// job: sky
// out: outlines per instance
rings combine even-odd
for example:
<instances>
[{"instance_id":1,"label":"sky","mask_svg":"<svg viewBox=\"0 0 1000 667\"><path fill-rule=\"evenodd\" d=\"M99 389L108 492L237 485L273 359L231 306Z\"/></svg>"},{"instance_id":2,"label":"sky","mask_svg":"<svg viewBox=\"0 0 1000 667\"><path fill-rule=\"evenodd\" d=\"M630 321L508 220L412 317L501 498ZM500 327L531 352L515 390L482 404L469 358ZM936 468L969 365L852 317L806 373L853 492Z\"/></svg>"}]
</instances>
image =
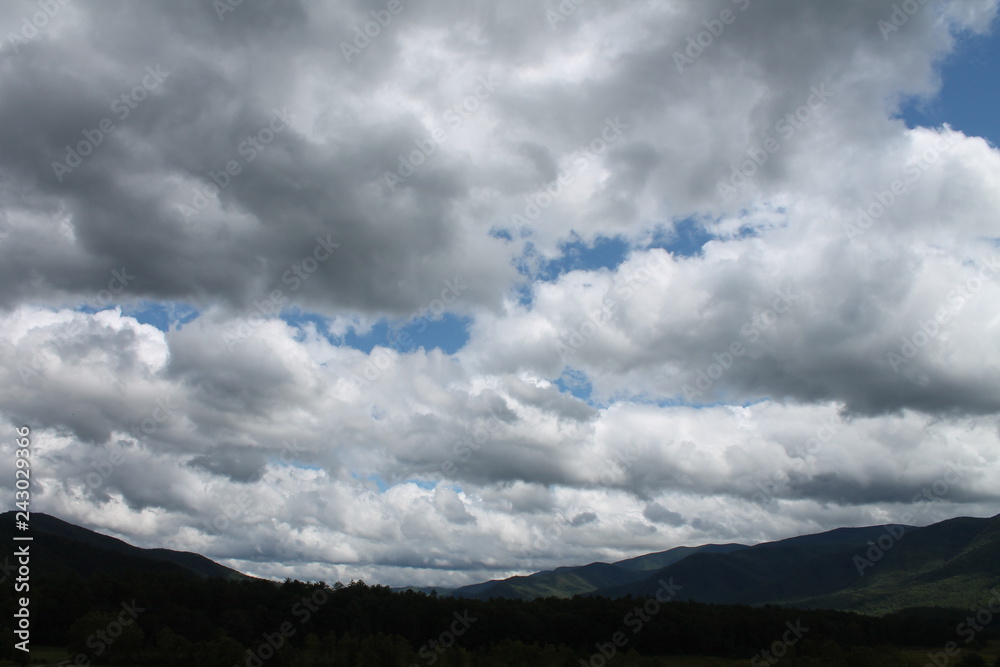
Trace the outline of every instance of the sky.
<instances>
[{"instance_id":1,"label":"sky","mask_svg":"<svg viewBox=\"0 0 1000 667\"><path fill-rule=\"evenodd\" d=\"M956 516L993 516L1000 508L1000 162L997 0L703 0L505 0L258 0L98 1L34 0L0 6L0 337L0 484L13 499L15 427L31 428L32 509L146 546L190 550L259 577L444 587L706 543L754 543L851 525L928 524Z\"/></svg>"}]
</instances>

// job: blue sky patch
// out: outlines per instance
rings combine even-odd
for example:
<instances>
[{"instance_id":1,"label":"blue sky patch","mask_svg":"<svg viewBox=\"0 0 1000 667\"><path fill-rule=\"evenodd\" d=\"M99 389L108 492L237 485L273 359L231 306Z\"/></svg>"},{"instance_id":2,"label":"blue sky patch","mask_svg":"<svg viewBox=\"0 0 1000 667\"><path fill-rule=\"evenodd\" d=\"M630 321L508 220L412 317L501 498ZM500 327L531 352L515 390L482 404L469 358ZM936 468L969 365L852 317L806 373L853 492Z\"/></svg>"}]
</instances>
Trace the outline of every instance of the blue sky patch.
<instances>
[{"instance_id":1,"label":"blue sky patch","mask_svg":"<svg viewBox=\"0 0 1000 667\"><path fill-rule=\"evenodd\" d=\"M515 264L521 274L537 280L550 282L569 272L577 270L598 270L604 268L613 270L626 260L630 247L628 243L623 237L597 237L590 246L578 237L559 243L560 256L553 259L547 259L540 256L532 242L526 243L524 252Z\"/></svg>"},{"instance_id":2,"label":"blue sky patch","mask_svg":"<svg viewBox=\"0 0 1000 667\"><path fill-rule=\"evenodd\" d=\"M588 245L578 238L559 244L562 254L559 258L545 262L540 268L538 279L545 281L551 281L566 273L577 270L591 271L605 268L613 270L619 266L625 259L629 251L629 245L622 237L611 238L597 237L592 245Z\"/></svg>"},{"instance_id":3,"label":"blue sky patch","mask_svg":"<svg viewBox=\"0 0 1000 667\"><path fill-rule=\"evenodd\" d=\"M570 394L582 400L589 401L591 397L593 389L592 383L584 372L576 369L566 368L562 374L554 383L562 392Z\"/></svg>"},{"instance_id":4,"label":"blue sky patch","mask_svg":"<svg viewBox=\"0 0 1000 667\"><path fill-rule=\"evenodd\" d=\"M425 490L433 490L437 485L436 481L413 479L407 479L395 484L391 484L387 482L378 474L371 474L367 476L363 476L356 473L351 473L352 477L356 479L370 481L374 483L380 492L384 494L387 490L400 483L412 483Z\"/></svg>"},{"instance_id":5,"label":"blue sky patch","mask_svg":"<svg viewBox=\"0 0 1000 667\"><path fill-rule=\"evenodd\" d=\"M347 346L368 354L377 346L393 349L400 353L413 352L421 348L426 350L439 349L446 354L453 354L465 346L470 337L469 330L473 318L447 313L434 320L424 317L414 318L403 324L385 319L378 320L366 333L358 333L353 327L343 336L332 336L329 331L329 319L318 314L302 312L296 308L281 314L281 319L290 325L301 329L306 324L314 324L318 332L334 344Z\"/></svg>"},{"instance_id":6,"label":"blue sky patch","mask_svg":"<svg viewBox=\"0 0 1000 667\"><path fill-rule=\"evenodd\" d=\"M569 272L579 270L592 271L604 268L614 270L624 262L630 250L628 242L622 237L598 237L589 246L578 237L574 236L572 240L561 242L559 246L560 256L553 259L546 259L538 253L533 243L527 241L523 254L514 261L518 272L533 281L550 282ZM533 302L532 286L527 284L516 287L515 294L520 305L529 308Z\"/></svg>"},{"instance_id":7,"label":"blue sky patch","mask_svg":"<svg viewBox=\"0 0 1000 667\"><path fill-rule=\"evenodd\" d=\"M336 342L369 353L376 346L391 348L401 353L413 352L421 348L426 350L439 349L446 354L454 354L469 341L469 328L473 319L469 317L446 313L441 318L434 320L422 317L411 320L402 326L390 324L389 320L381 320L372 327L370 331L360 335L352 329L341 339Z\"/></svg>"},{"instance_id":8,"label":"blue sky patch","mask_svg":"<svg viewBox=\"0 0 1000 667\"><path fill-rule=\"evenodd\" d=\"M172 326L176 327L187 323L198 317L200 311L185 303L142 301L121 306L123 316L132 317L141 323L151 325L164 332L168 331ZM98 308L88 305L76 308L76 311L91 314L107 309L112 306L105 306Z\"/></svg>"},{"instance_id":9,"label":"blue sky patch","mask_svg":"<svg viewBox=\"0 0 1000 667\"><path fill-rule=\"evenodd\" d=\"M304 312L298 308L292 308L282 312L280 318L291 326L302 330L305 324L310 324L315 325L317 331L333 343L333 339L330 337L328 327L329 319L323 316L313 313Z\"/></svg>"},{"instance_id":10,"label":"blue sky patch","mask_svg":"<svg viewBox=\"0 0 1000 667\"><path fill-rule=\"evenodd\" d=\"M986 36L964 34L959 36L956 51L940 65L943 83L940 95L930 100L910 99L905 102L901 110L901 116L911 128L916 126L937 127L945 123L967 135L985 137L993 146L1000 146L1000 115L997 111L1000 106L1000 78L997 74L997 64L1000 60L1000 35L994 21L994 33Z\"/></svg>"},{"instance_id":11,"label":"blue sky patch","mask_svg":"<svg viewBox=\"0 0 1000 667\"><path fill-rule=\"evenodd\" d=\"M676 223L673 229L662 228L658 229L649 248L661 248L676 256L690 257L700 255L704 245L715 237L707 231L703 225L692 218L686 218Z\"/></svg>"}]
</instances>

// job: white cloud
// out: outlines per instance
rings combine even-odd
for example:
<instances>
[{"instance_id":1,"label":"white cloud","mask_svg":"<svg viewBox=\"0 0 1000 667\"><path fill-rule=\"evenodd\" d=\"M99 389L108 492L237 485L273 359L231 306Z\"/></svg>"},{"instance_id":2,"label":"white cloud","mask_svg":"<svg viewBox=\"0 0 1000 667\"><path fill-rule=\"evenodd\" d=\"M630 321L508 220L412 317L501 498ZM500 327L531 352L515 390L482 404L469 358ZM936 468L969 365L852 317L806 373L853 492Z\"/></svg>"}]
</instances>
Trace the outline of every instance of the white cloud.
<instances>
[{"instance_id":1,"label":"white cloud","mask_svg":"<svg viewBox=\"0 0 1000 667\"><path fill-rule=\"evenodd\" d=\"M935 96L942 85L935 68L963 33L988 31L997 2L929 4L885 40L877 22L892 14L892 2L675 2L587 3L552 30L543 4L415 3L349 63L339 47L370 8L306 2L266 8L248 0L223 22L201 4L73 9L54 31L30 43L2 73L0 177L0 415L35 432L38 506L67 519L108 530L141 544L192 549L259 575L425 584L467 583L524 571L714 541L755 541L844 525L992 513L1000 454L997 327L1000 154L986 140L949 128L908 128L895 115L906 96ZM432 311L448 280L466 285L448 310L471 318L469 343L456 353L338 346L310 321L297 328L273 316L266 300L328 318L331 337ZM60 183L51 166L107 114L112 100L158 62L171 76ZM617 268L568 271L547 282L516 272L517 261L556 259L567 240L625 237L630 253ZM192 304L195 319L164 332L116 309L81 312L110 302ZM699 255L684 257L648 246L690 216L713 236ZM726 8L736 19L679 73L673 55ZM178 210L232 158L241 168L193 220ZM287 108L295 121L249 158L238 146L266 126L274 108ZM569 368L593 386L590 404L560 390L555 381ZM421 149L424 162L391 190L384 175ZM7 24L35 5L23 2L2 12ZM64 79L42 76L58 64Z\"/></svg>"}]
</instances>

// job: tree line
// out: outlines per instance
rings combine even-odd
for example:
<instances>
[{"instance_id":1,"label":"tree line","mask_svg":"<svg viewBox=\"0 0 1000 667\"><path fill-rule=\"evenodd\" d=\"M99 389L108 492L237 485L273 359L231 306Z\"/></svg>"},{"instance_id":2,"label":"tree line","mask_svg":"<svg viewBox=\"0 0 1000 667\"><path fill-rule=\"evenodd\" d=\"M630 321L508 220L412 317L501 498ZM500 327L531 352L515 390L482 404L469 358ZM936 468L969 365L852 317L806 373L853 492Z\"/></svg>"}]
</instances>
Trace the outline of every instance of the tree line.
<instances>
[{"instance_id":1,"label":"tree line","mask_svg":"<svg viewBox=\"0 0 1000 667\"><path fill-rule=\"evenodd\" d=\"M354 582L329 586L323 582L205 579L179 573L129 572L117 576L60 574L32 582L33 645L65 646L70 665L183 665L193 667L422 666L556 666L656 665L662 656L697 655L739 659L754 667L778 663L788 667L823 665L909 667L897 646L927 647L930 652L956 640L955 631L963 610L916 610L878 617L839 611L717 605L678 600L652 604L653 600L593 597L477 600L459 599ZM967 648L977 649L999 634L995 627L981 632ZM8 659L25 658L8 640ZM14 592L4 586L7 608L13 608ZM3 633L12 639L12 626Z\"/></svg>"}]
</instances>

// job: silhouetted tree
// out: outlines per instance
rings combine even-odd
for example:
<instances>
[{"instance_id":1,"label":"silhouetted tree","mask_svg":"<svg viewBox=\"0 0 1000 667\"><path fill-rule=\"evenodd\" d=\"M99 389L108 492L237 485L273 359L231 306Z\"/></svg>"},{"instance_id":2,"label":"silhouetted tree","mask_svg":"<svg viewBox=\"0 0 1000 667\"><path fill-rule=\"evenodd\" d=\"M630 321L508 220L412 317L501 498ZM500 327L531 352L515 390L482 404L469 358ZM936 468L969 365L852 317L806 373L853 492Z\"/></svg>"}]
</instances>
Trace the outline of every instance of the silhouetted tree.
<instances>
[{"instance_id":1,"label":"silhouetted tree","mask_svg":"<svg viewBox=\"0 0 1000 667\"><path fill-rule=\"evenodd\" d=\"M957 667L987 667L987 663L983 657L977 653L972 653L966 652L957 664Z\"/></svg>"}]
</instances>

